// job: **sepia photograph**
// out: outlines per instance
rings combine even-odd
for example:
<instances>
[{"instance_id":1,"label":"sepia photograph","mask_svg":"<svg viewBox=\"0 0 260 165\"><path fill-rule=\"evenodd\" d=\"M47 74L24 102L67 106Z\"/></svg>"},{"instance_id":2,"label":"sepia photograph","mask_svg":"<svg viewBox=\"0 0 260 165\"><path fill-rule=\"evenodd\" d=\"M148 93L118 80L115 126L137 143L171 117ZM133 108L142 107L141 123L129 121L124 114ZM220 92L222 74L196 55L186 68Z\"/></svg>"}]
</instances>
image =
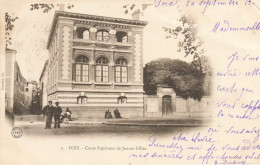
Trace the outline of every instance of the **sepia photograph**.
<instances>
[{"instance_id":1,"label":"sepia photograph","mask_svg":"<svg viewBox=\"0 0 260 165\"><path fill-rule=\"evenodd\" d=\"M260 1L199 0L171 1L156 0L130 1L123 0L95 1L86 0L66 1L18 1L13 2L1 1L1 27L6 27L1 29L1 76L2 80L1 101L1 140L3 144L0 149L0 154L5 156L0 159L0 164L168 164L260 164L259 139L260 134L259 121L259 67L260 19L256 16L260 14ZM240 13L245 14L239 18Z\"/></svg>"},{"instance_id":2,"label":"sepia photograph","mask_svg":"<svg viewBox=\"0 0 260 165\"><path fill-rule=\"evenodd\" d=\"M160 133L171 132L184 127L200 127L206 125L211 119L211 100L210 93L212 70L196 28L196 21L187 15L180 13L174 21L176 25L168 26L163 23L156 26L161 29L159 38L164 38L165 42L173 42L171 54L161 52L158 56L154 54L144 55L144 49L151 49L146 41L156 37L156 32L149 25L150 18L146 21L140 20L152 4L143 4L138 6L134 3L122 5L119 9L118 14L123 12L128 19L124 18L110 17L89 12L80 13L74 12L78 5L52 4L31 4L26 14L40 14L35 20L31 20L25 35L20 29L17 35L27 36L33 43L25 43L23 38L15 38L14 34L19 20L25 19L14 14L6 13L7 25L6 56L5 61L6 79L5 110L6 116L14 126L22 127L30 134L41 134L50 133L59 134L65 130L67 134L82 133L91 131L95 132L130 133ZM17 57L29 52L28 60ZM62 128L58 130L43 132L43 129ZM46 19L46 23L41 21L38 20ZM151 44L157 44L153 39ZM152 55L155 59L148 59ZM19 63L23 63L20 67Z\"/></svg>"}]
</instances>

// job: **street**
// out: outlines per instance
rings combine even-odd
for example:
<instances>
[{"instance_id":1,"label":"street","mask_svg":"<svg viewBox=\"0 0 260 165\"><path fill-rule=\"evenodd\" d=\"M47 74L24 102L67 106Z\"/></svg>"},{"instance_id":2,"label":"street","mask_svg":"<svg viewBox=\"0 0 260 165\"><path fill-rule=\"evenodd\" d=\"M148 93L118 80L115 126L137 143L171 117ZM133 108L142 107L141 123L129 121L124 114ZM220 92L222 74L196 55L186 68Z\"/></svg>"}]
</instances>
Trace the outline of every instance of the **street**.
<instances>
[{"instance_id":1,"label":"street","mask_svg":"<svg viewBox=\"0 0 260 165\"><path fill-rule=\"evenodd\" d=\"M112 125L103 125L81 126L65 126L64 128L63 124L60 129L55 128L49 129L44 129L44 125L39 125L35 127L26 126L20 127L24 130L24 134L33 135L74 135L72 134L79 135L105 135L103 134L120 135L135 136L136 134L141 135L162 134L170 134L178 132L186 131L195 129L193 128L195 127L164 126L124 126L116 125L118 126Z\"/></svg>"},{"instance_id":2,"label":"street","mask_svg":"<svg viewBox=\"0 0 260 165\"><path fill-rule=\"evenodd\" d=\"M52 128L54 127L53 123L51 129L45 129L45 122L38 122L30 123L28 122L24 124L20 122L14 125L23 129L25 135L53 135L57 136L62 135L103 135L132 136L141 135L145 136L153 134L164 134L162 135L172 134L180 132L184 132L196 129L200 129L202 127L206 125L204 120L176 120L178 119L173 120L166 119L164 120L109 120L105 120L98 122L92 121L86 122L78 121L67 123L68 124L62 123L60 128Z\"/></svg>"}]
</instances>

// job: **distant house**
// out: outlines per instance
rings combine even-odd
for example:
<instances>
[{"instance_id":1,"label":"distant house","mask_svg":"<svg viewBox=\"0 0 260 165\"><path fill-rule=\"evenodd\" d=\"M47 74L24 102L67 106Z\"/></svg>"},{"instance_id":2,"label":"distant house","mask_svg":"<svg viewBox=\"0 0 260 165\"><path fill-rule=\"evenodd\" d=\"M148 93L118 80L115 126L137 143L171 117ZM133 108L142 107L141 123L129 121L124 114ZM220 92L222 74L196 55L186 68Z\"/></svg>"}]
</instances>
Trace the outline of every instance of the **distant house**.
<instances>
[{"instance_id":1,"label":"distant house","mask_svg":"<svg viewBox=\"0 0 260 165\"><path fill-rule=\"evenodd\" d=\"M27 101L25 101L27 108L28 112L29 110L31 114L35 114L40 113L41 109L40 105L40 94L38 87L38 82L34 81L27 81L26 84L24 93L25 95L25 100ZM39 98L36 98L38 97L39 97ZM36 99L39 99L39 100L38 100Z\"/></svg>"},{"instance_id":2,"label":"distant house","mask_svg":"<svg viewBox=\"0 0 260 165\"><path fill-rule=\"evenodd\" d=\"M46 97L46 91L48 100L59 101L61 106L70 108L75 117L104 117L105 110L118 108L124 117L143 117L143 46L143 29L147 22L138 20L139 13L133 13L133 20L84 14L56 11L53 20L47 44L47 48L49 52L48 62L44 67L40 80L42 89L42 103L44 106L47 102Z\"/></svg>"}]
</instances>

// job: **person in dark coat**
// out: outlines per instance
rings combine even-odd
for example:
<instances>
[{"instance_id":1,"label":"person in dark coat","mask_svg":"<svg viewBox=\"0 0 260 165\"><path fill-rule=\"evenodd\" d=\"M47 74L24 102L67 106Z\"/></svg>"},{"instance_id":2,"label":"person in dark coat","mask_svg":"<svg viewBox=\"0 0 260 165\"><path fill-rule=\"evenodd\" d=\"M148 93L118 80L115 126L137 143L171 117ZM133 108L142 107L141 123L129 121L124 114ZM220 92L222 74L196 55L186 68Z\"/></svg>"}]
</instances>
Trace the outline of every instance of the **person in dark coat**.
<instances>
[{"instance_id":1,"label":"person in dark coat","mask_svg":"<svg viewBox=\"0 0 260 165\"><path fill-rule=\"evenodd\" d=\"M108 111L105 111L105 119L106 119L108 115Z\"/></svg>"},{"instance_id":2,"label":"person in dark coat","mask_svg":"<svg viewBox=\"0 0 260 165\"><path fill-rule=\"evenodd\" d=\"M54 122L55 120L54 128L58 127L59 129L60 127L60 117L62 112L62 108L59 106L59 102L54 103L56 104L55 108L54 109Z\"/></svg>"},{"instance_id":3,"label":"person in dark coat","mask_svg":"<svg viewBox=\"0 0 260 165\"><path fill-rule=\"evenodd\" d=\"M105 113L105 117L106 119L110 119L113 118L113 117L110 111L109 112L109 108Z\"/></svg>"},{"instance_id":4,"label":"person in dark coat","mask_svg":"<svg viewBox=\"0 0 260 165\"><path fill-rule=\"evenodd\" d=\"M117 108L114 110L114 114L115 118L122 118L120 113L118 109Z\"/></svg>"},{"instance_id":5,"label":"person in dark coat","mask_svg":"<svg viewBox=\"0 0 260 165\"><path fill-rule=\"evenodd\" d=\"M47 116L46 119L46 124L45 129L49 129L51 128L52 120L52 119L54 108L52 105L52 101L47 102L50 103L44 107L43 110L43 117Z\"/></svg>"}]
</instances>

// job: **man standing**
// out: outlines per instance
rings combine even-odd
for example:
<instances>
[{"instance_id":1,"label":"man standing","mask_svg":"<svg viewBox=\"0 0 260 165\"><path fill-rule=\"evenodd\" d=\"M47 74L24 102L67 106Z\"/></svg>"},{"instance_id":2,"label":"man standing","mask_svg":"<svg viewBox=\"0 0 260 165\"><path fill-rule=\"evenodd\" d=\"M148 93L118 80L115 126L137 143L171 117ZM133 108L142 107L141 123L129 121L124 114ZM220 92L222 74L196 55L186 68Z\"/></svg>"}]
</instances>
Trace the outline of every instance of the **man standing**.
<instances>
[{"instance_id":1,"label":"man standing","mask_svg":"<svg viewBox=\"0 0 260 165\"><path fill-rule=\"evenodd\" d=\"M43 110L43 117L47 116L46 119L46 124L45 129L50 129L51 127L52 119L54 108L52 105L52 101L47 102L50 103L44 107Z\"/></svg>"},{"instance_id":2,"label":"man standing","mask_svg":"<svg viewBox=\"0 0 260 165\"><path fill-rule=\"evenodd\" d=\"M62 108L59 106L59 102L54 103L56 104L55 108L54 109L54 122L55 120L54 128L58 127L59 129L60 127L60 116L62 112Z\"/></svg>"}]
</instances>

